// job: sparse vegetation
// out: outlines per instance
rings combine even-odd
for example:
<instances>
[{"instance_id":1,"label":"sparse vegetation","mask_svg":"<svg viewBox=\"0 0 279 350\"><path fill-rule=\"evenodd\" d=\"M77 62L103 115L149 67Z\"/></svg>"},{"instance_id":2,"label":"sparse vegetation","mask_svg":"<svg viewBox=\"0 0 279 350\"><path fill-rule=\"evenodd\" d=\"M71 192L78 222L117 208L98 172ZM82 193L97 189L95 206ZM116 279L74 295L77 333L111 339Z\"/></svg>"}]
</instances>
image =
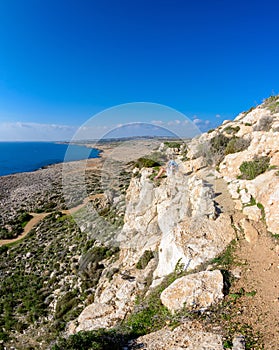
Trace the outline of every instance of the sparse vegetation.
<instances>
[{"instance_id":1,"label":"sparse vegetation","mask_svg":"<svg viewBox=\"0 0 279 350\"><path fill-rule=\"evenodd\" d=\"M140 169L145 167L148 168L158 166L160 166L160 163L149 158L140 158L135 162L134 166Z\"/></svg>"},{"instance_id":2,"label":"sparse vegetation","mask_svg":"<svg viewBox=\"0 0 279 350\"><path fill-rule=\"evenodd\" d=\"M240 168L241 173L240 178L243 179L251 180L255 178L259 175L263 173L267 170L269 166L270 158L268 157L257 157L259 158L255 158L251 161L246 161L241 164L239 170Z\"/></svg>"},{"instance_id":3,"label":"sparse vegetation","mask_svg":"<svg viewBox=\"0 0 279 350\"><path fill-rule=\"evenodd\" d=\"M0 228L0 239L9 239L14 238L18 236L23 232L24 228L28 222L32 219L32 217L29 213L25 212L19 212L19 214L17 218L8 222L6 226L10 228L9 231L7 228L3 227Z\"/></svg>"},{"instance_id":4,"label":"sparse vegetation","mask_svg":"<svg viewBox=\"0 0 279 350\"><path fill-rule=\"evenodd\" d=\"M182 142L172 141L173 142L169 141L165 141L164 144L167 148L175 148L180 149L180 148L182 144Z\"/></svg>"},{"instance_id":5,"label":"sparse vegetation","mask_svg":"<svg viewBox=\"0 0 279 350\"><path fill-rule=\"evenodd\" d=\"M254 127L254 131L270 131L273 122L273 118L270 116L263 116L257 123Z\"/></svg>"},{"instance_id":6,"label":"sparse vegetation","mask_svg":"<svg viewBox=\"0 0 279 350\"><path fill-rule=\"evenodd\" d=\"M237 246L235 240L233 240L222 253L211 261L212 264L216 265L217 268L224 269L228 269L231 265L236 264L235 257L235 253L234 255Z\"/></svg>"},{"instance_id":7,"label":"sparse vegetation","mask_svg":"<svg viewBox=\"0 0 279 350\"><path fill-rule=\"evenodd\" d=\"M136 268L139 269L145 269L148 264L150 260L154 258L154 253L150 250L145 250L143 254L140 258L136 265Z\"/></svg>"},{"instance_id":8,"label":"sparse vegetation","mask_svg":"<svg viewBox=\"0 0 279 350\"><path fill-rule=\"evenodd\" d=\"M227 145L225 149L225 155L233 153L240 152L248 148L250 144L250 140L245 139L236 137L234 136L235 137L231 138Z\"/></svg>"},{"instance_id":9,"label":"sparse vegetation","mask_svg":"<svg viewBox=\"0 0 279 350\"><path fill-rule=\"evenodd\" d=\"M261 219L264 223L265 222L266 214L265 215L265 210L263 204L259 203L257 203L257 207L261 210Z\"/></svg>"},{"instance_id":10,"label":"sparse vegetation","mask_svg":"<svg viewBox=\"0 0 279 350\"><path fill-rule=\"evenodd\" d=\"M279 95L273 95L268 98L264 100L263 105L263 107L268 108L272 113L276 113L279 112Z\"/></svg>"},{"instance_id":11,"label":"sparse vegetation","mask_svg":"<svg viewBox=\"0 0 279 350\"><path fill-rule=\"evenodd\" d=\"M226 126L228 127L224 128L224 131L228 134L233 135L237 133L240 129L240 127L238 126L234 127L230 126Z\"/></svg>"},{"instance_id":12,"label":"sparse vegetation","mask_svg":"<svg viewBox=\"0 0 279 350\"><path fill-rule=\"evenodd\" d=\"M123 334L119 333L114 329L110 330L100 329L95 331L89 331L79 332L76 334L72 335L68 338L60 338L58 342L52 348L52 350L80 350L78 349L87 350L123 350L123 344L128 337Z\"/></svg>"}]
</instances>

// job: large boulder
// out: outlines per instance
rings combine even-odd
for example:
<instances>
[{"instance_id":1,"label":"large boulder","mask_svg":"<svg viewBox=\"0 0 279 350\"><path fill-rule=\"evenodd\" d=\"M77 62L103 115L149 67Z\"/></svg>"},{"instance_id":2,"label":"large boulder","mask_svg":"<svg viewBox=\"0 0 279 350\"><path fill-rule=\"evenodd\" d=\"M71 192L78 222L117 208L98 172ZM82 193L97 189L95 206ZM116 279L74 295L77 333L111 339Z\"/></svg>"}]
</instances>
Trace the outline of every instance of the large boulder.
<instances>
[{"instance_id":1,"label":"large boulder","mask_svg":"<svg viewBox=\"0 0 279 350\"><path fill-rule=\"evenodd\" d=\"M179 278L176 280L162 292L160 297L162 302L170 311L174 312L183 308L184 307L199 310L207 309L210 306L220 301L223 297L223 277L219 269L214 271L205 271L193 274Z\"/></svg>"}]
</instances>

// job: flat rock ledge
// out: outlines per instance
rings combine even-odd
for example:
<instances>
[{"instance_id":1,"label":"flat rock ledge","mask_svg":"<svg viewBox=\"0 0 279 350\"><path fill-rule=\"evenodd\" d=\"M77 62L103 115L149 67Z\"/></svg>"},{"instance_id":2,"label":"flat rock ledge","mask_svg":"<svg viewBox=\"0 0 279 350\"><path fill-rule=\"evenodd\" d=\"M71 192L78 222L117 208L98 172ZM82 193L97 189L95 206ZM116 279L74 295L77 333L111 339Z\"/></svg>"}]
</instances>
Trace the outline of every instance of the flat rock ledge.
<instances>
[{"instance_id":1,"label":"flat rock ledge","mask_svg":"<svg viewBox=\"0 0 279 350\"><path fill-rule=\"evenodd\" d=\"M193 274L179 278L175 281L160 294L161 301L172 313L185 307L197 310L201 310L205 309L223 299L223 276L219 270L215 270L213 271L205 271Z\"/></svg>"}]
</instances>

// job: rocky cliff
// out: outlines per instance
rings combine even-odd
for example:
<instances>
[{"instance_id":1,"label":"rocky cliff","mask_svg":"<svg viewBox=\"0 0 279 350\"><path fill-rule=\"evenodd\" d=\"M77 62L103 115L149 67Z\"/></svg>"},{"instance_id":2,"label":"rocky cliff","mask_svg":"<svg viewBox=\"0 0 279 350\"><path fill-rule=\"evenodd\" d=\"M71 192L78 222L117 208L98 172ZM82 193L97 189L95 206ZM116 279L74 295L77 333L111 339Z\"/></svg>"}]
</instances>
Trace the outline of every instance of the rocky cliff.
<instances>
[{"instance_id":1,"label":"rocky cliff","mask_svg":"<svg viewBox=\"0 0 279 350\"><path fill-rule=\"evenodd\" d=\"M275 298L277 292L278 256L279 250L276 239L279 233L279 97L271 97L259 106L190 141L164 142L138 161L121 164L119 176L110 180L112 172L101 174L102 161L94 172L98 174L98 186L90 185L90 169L87 170L87 187L90 191L88 199L78 207L72 219L66 212L51 213L18 245L1 248L1 282L3 286L1 307L3 319L2 345L9 349L41 348L74 349L178 349L255 349L273 349L278 339L277 328L272 329L278 308ZM179 167L173 174L155 179L159 162L172 153ZM21 301L18 287L11 286L14 279L27 290ZM26 276L21 272L26 270L32 285L32 295L27 287ZM40 296L32 309L31 305L36 293ZM109 186L102 190L102 181L109 181ZM5 296L12 290L14 300ZM2 198L3 203L9 203L9 199ZM260 309L259 320L254 318ZM75 171L75 180L80 178ZM78 191L74 198L78 200Z\"/></svg>"},{"instance_id":2,"label":"rocky cliff","mask_svg":"<svg viewBox=\"0 0 279 350\"><path fill-rule=\"evenodd\" d=\"M174 272L177 267L186 272L194 269L202 264L211 260L223 251L235 236L235 232L231 225L231 219L229 213L221 213L214 199L213 185L201 179L195 174L185 175L182 163L181 168L176 174L161 180L159 184L150 179L153 170L144 168L131 180L126 197L126 209L123 228L116 240L119 244L120 251L119 260L107 268L117 271L109 281L106 277L106 269L100 279L95 295L94 303L90 305L82 312L77 321L72 323L69 327L69 333L85 330L97 329L101 327L112 327L124 319L127 314L132 311L136 299L143 291L147 282L150 288L160 285L164 277ZM195 308L202 308L207 307L222 298L223 277L209 277L211 272L205 272L195 277L202 285L186 289L183 298L180 302L180 308L183 308L183 299L192 298L193 293L200 294L209 293L208 301L195 303ZM149 251L151 259L144 268L138 269L138 263ZM165 302L171 311L172 299L177 299L175 288L168 296L169 302ZM213 282L213 287L208 285Z\"/></svg>"},{"instance_id":3,"label":"rocky cliff","mask_svg":"<svg viewBox=\"0 0 279 350\"><path fill-rule=\"evenodd\" d=\"M263 222L274 237L278 234L279 210L278 192L279 188L278 164L279 156L279 116L277 112L279 101L276 97L272 97L256 108L241 114L233 121L226 121L218 128L191 141L187 146L188 151L186 161L178 155L179 169L176 173L157 182L151 179L154 170L147 168L135 171L126 195L126 209L123 229L117 237L120 248L120 256L114 267L118 271L109 282L104 279L100 279L94 303L90 305L82 312L77 321L70 325L69 332L97 329L101 327L113 327L133 311L137 298L163 283L165 277L179 269L186 275L177 279L161 292L160 298L162 303L172 313L185 308L202 312L221 301L226 290L225 271L215 270L209 263L226 250L230 242L244 233L244 237L249 243L259 235L254 223ZM138 269L139 261L150 251L150 260L143 269ZM216 338L210 346L211 333L208 334L206 349L216 348ZM232 213L243 212L238 222ZM123 281L122 269L131 278ZM222 193L217 193L218 184L222 183ZM200 349L201 343L186 348ZM148 349L158 348L149 343ZM237 346L232 349L242 349L241 345ZM224 196L218 201L218 195ZM189 344L195 340L189 339Z\"/></svg>"}]
</instances>

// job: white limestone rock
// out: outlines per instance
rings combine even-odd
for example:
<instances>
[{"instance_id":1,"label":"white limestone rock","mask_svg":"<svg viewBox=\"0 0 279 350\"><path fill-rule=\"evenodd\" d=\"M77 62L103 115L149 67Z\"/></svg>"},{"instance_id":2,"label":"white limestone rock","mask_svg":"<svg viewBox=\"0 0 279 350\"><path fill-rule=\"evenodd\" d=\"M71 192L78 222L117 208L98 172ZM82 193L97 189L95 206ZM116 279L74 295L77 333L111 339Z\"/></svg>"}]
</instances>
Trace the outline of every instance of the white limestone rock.
<instances>
[{"instance_id":1,"label":"white limestone rock","mask_svg":"<svg viewBox=\"0 0 279 350\"><path fill-rule=\"evenodd\" d=\"M183 324L173 330L166 327L156 332L151 333L140 337L136 339L131 349L139 349L139 348L151 350L223 350L222 339L222 335L202 331L202 330L192 326L191 322Z\"/></svg>"},{"instance_id":2,"label":"white limestone rock","mask_svg":"<svg viewBox=\"0 0 279 350\"><path fill-rule=\"evenodd\" d=\"M160 297L162 302L170 311L174 312L185 307L197 310L203 310L220 301L223 297L223 277L219 269L214 271L205 271L193 274L179 278L176 280L162 292Z\"/></svg>"},{"instance_id":3,"label":"white limestone rock","mask_svg":"<svg viewBox=\"0 0 279 350\"><path fill-rule=\"evenodd\" d=\"M242 190L240 190L240 197L241 201L243 204L247 204L250 203L251 199L251 194L247 193L244 188L243 190L242 188Z\"/></svg>"},{"instance_id":4,"label":"white limestone rock","mask_svg":"<svg viewBox=\"0 0 279 350\"><path fill-rule=\"evenodd\" d=\"M262 216L262 213L260 209L255 205L253 206L247 206L243 208L243 214L247 216L249 220L253 220L254 221L259 222Z\"/></svg>"}]
</instances>

